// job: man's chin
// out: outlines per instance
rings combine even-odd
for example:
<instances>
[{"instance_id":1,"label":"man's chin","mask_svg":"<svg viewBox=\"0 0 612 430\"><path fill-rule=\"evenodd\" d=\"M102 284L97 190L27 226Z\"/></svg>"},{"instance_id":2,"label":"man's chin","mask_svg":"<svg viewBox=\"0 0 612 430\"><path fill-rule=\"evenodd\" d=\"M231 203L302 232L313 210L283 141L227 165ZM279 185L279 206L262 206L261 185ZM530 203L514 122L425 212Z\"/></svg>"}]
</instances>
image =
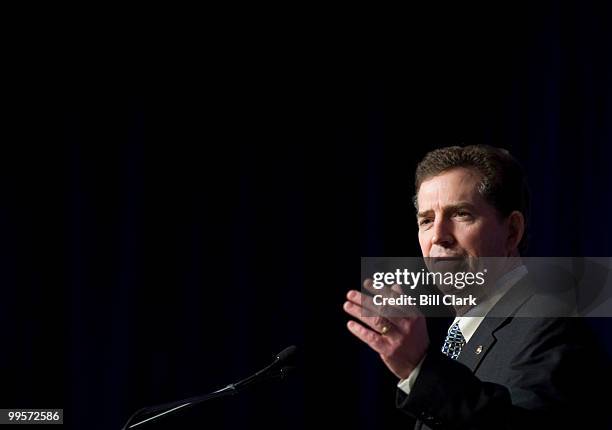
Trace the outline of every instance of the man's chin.
<instances>
[{"instance_id":1,"label":"man's chin","mask_svg":"<svg viewBox=\"0 0 612 430\"><path fill-rule=\"evenodd\" d=\"M451 256L445 255L447 256L426 257L425 262L427 267L430 272L443 273L449 272L453 273L469 271L470 266L469 257L464 255L457 255Z\"/></svg>"},{"instance_id":2,"label":"man's chin","mask_svg":"<svg viewBox=\"0 0 612 430\"><path fill-rule=\"evenodd\" d=\"M442 274L442 278L446 278L450 273L454 278L457 273L476 273L478 266L478 259L467 255L461 255L447 256L428 257L424 259L429 272ZM441 285L436 285L439 291L444 294L463 294L468 292L472 288L463 288L460 290L456 288L452 283L444 283Z\"/></svg>"}]
</instances>

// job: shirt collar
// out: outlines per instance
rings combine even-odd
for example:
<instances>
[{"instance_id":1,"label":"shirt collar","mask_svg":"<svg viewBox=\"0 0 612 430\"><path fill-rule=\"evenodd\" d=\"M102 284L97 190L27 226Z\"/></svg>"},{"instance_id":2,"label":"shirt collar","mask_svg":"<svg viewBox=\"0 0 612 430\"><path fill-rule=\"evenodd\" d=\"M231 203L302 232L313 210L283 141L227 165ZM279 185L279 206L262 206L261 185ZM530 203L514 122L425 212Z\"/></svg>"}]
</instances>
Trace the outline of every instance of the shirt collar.
<instances>
[{"instance_id":1,"label":"shirt collar","mask_svg":"<svg viewBox=\"0 0 612 430\"><path fill-rule=\"evenodd\" d=\"M523 265L521 265L508 272L498 279L493 290L492 294L488 295L481 303L471 309L463 316L455 318L453 324L458 323L459 327L464 338L467 343L477 329L484 317L495 305L511 287L517 283L520 279L528 273L527 268Z\"/></svg>"}]
</instances>

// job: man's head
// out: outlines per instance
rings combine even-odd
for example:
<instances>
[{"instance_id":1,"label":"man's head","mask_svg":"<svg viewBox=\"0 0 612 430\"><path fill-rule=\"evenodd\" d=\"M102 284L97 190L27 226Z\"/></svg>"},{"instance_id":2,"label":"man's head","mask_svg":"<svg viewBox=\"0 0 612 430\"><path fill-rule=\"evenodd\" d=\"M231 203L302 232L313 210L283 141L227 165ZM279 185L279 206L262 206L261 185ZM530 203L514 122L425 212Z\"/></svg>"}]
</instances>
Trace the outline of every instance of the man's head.
<instances>
[{"instance_id":1,"label":"man's head","mask_svg":"<svg viewBox=\"0 0 612 430\"><path fill-rule=\"evenodd\" d=\"M419 242L424 257L484 257L517 256L526 245L526 231L529 208L529 192L524 174L519 164L506 150L480 145L474 146L441 148L428 153L417 167L415 186L416 190L415 201L419 231Z\"/></svg>"}]
</instances>

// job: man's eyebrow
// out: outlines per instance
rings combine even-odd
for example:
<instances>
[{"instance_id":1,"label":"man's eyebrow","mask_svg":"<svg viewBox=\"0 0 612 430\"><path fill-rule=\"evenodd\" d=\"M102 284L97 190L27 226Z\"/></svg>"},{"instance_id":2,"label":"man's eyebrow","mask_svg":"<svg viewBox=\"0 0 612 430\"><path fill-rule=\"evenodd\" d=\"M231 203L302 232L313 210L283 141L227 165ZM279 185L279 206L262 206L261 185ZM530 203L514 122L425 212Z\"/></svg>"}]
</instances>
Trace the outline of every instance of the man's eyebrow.
<instances>
[{"instance_id":1,"label":"man's eyebrow","mask_svg":"<svg viewBox=\"0 0 612 430\"><path fill-rule=\"evenodd\" d=\"M459 202L451 205L443 206L443 212L450 212L462 209L474 210L475 208L473 204L469 202L465 201L463 202ZM417 218L421 218L425 217L433 212L433 210L429 209L427 210L418 212L416 216Z\"/></svg>"},{"instance_id":2,"label":"man's eyebrow","mask_svg":"<svg viewBox=\"0 0 612 430\"><path fill-rule=\"evenodd\" d=\"M428 210L426 211L418 212L416 215L417 218L421 218L425 217L429 214L433 212L432 210Z\"/></svg>"}]
</instances>

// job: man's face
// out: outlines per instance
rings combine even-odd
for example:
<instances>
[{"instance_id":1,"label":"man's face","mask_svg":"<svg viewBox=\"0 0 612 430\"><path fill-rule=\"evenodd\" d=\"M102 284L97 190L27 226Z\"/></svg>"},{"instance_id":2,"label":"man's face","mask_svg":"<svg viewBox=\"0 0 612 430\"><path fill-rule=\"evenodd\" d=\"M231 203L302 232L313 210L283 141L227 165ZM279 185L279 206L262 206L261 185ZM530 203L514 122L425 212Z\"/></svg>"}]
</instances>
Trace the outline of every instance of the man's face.
<instances>
[{"instance_id":1,"label":"man's face","mask_svg":"<svg viewBox=\"0 0 612 430\"><path fill-rule=\"evenodd\" d=\"M496 210L478 193L479 176L471 170L464 168L455 168L422 182L417 194L418 208L417 220L419 228L419 243L424 257L491 257L508 256L512 250L508 248L508 238L509 234L508 223L501 220Z\"/></svg>"}]
</instances>

